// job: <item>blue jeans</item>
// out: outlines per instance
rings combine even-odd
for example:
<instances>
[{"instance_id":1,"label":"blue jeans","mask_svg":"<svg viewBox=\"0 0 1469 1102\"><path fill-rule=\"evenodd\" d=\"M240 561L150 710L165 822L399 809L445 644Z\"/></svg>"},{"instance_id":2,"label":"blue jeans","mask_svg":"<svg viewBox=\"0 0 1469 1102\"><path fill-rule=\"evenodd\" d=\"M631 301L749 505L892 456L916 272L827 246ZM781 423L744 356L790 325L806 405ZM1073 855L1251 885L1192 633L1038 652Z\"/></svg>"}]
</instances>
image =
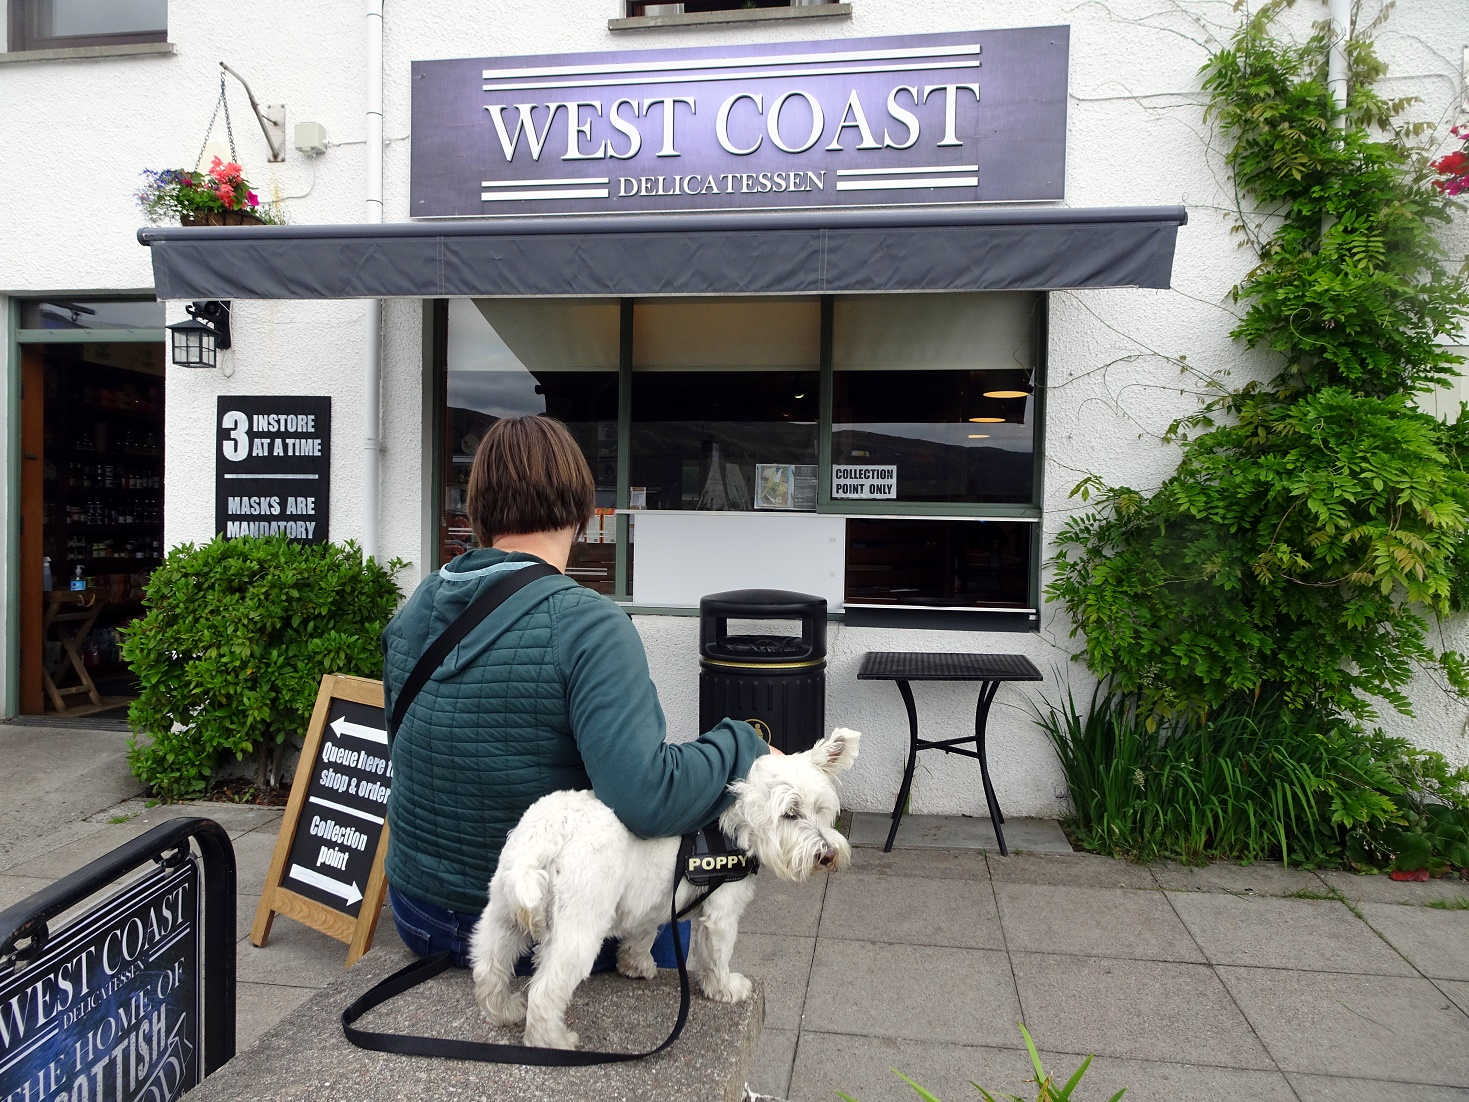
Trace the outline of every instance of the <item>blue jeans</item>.
<instances>
[{"instance_id":1,"label":"blue jeans","mask_svg":"<svg viewBox=\"0 0 1469 1102\"><path fill-rule=\"evenodd\" d=\"M428 956L447 951L451 953L456 966L467 969L469 941L481 912L456 912L400 891L390 884L389 897L396 928L406 947L418 956ZM653 959L659 968L676 968L678 963L671 929L667 923L660 927L652 948ZM617 940L607 939L591 969L594 973L615 970ZM517 962L515 975L528 976L533 972L533 955L527 952ZM680 921L679 934L686 960L690 934L690 922Z\"/></svg>"}]
</instances>

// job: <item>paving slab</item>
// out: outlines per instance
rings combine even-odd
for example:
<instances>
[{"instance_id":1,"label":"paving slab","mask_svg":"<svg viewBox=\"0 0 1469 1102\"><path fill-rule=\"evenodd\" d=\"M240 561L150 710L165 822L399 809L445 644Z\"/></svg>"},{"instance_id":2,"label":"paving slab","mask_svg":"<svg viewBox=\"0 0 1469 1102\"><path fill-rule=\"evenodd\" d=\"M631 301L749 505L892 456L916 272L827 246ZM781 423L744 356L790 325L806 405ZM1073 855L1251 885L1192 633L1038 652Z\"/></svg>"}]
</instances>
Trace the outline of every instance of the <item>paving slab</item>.
<instances>
[{"instance_id":1,"label":"paving slab","mask_svg":"<svg viewBox=\"0 0 1469 1102\"><path fill-rule=\"evenodd\" d=\"M0 723L0 759L6 766L0 774L0 871L39 854L61 841L71 841L87 831L76 830L81 820L142 792L142 785L131 776L126 761L128 736L126 730L93 730Z\"/></svg>"},{"instance_id":2,"label":"paving slab","mask_svg":"<svg viewBox=\"0 0 1469 1102\"><path fill-rule=\"evenodd\" d=\"M1455 877L1446 877L1418 883L1394 881L1386 874L1359 874L1341 871L1322 871L1317 874L1328 885L1352 901L1421 905L1434 901L1452 901L1469 897L1469 881Z\"/></svg>"},{"instance_id":3,"label":"paving slab","mask_svg":"<svg viewBox=\"0 0 1469 1102\"><path fill-rule=\"evenodd\" d=\"M831 878L820 922L820 936L924 945L1003 949L1005 944L992 891L989 882L886 876L869 876L851 872Z\"/></svg>"},{"instance_id":4,"label":"paving slab","mask_svg":"<svg viewBox=\"0 0 1469 1102\"><path fill-rule=\"evenodd\" d=\"M1028 1058L1022 1050L999 1047L955 1045L922 1040L859 1036L819 1032L807 1029L801 1035L788 1095L790 1102L835 1102L839 1090L862 1102L914 1102L918 1095L891 1070L896 1068L942 1099L980 1099L969 1081L977 1082L992 1092L1020 1092L1031 1074Z\"/></svg>"},{"instance_id":5,"label":"paving slab","mask_svg":"<svg viewBox=\"0 0 1469 1102\"><path fill-rule=\"evenodd\" d=\"M0 910L6 909L51 884L50 879L7 874L0 874Z\"/></svg>"},{"instance_id":6,"label":"paving slab","mask_svg":"<svg viewBox=\"0 0 1469 1102\"><path fill-rule=\"evenodd\" d=\"M1206 965L1012 952L1011 958L1028 1028L1040 1044L1064 1051L1273 1071L1274 1064L1214 972Z\"/></svg>"},{"instance_id":7,"label":"paving slab","mask_svg":"<svg viewBox=\"0 0 1469 1102\"><path fill-rule=\"evenodd\" d=\"M993 885L1007 946L1011 950L1204 963L1206 959L1162 892L997 882Z\"/></svg>"},{"instance_id":8,"label":"paving slab","mask_svg":"<svg viewBox=\"0 0 1469 1102\"><path fill-rule=\"evenodd\" d=\"M775 1028L800 1029L815 945L815 938L752 933L741 931L731 959L731 967L753 979L760 978L765 984L765 1021Z\"/></svg>"},{"instance_id":9,"label":"paving slab","mask_svg":"<svg viewBox=\"0 0 1469 1102\"><path fill-rule=\"evenodd\" d=\"M768 1025L762 1029L756 1045L755 1059L747 1084L753 1092L779 1099L786 1099L789 1094L792 1070L799 1034L797 1030L772 1028Z\"/></svg>"},{"instance_id":10,"label":"paving slab","mask_svg":"<svg viewBox=\"0 0 1469 1102\"><path fill-rule=\"evenodd\" d=\"M1064 854L1012 854L1008 856L988 855L990 875L994 881L1072 887L1117 888L1157 891L1158 886L1148 867L1104 856L1080 853Z\"/></svg>"},{"instance_id":11,"label":"paving slab","mask_svg":"<svg viewBox=\"0 0 1469 1102\"><path fill-rule=\"evenodd\" d=\"M1469 910L1443 910L1425 907L1406 907L1382 903L1363 903L1358 905L1364 919L1425 976L1436 979L1469 981Z\"/></svg>"},{"instance_id":12,"label":"paving slab","mask_svg":"<svg viewBox=\"0 0 1469 1102\"><path fill-rule=\"evenodd\" d=\"M1456 981L1436 980L1435 985L1449 997L1465 1014L1469 1017L1469 983Z\"/></svg>"},{"instance_id":13,"label":"paving slab","mask_svg":"<svg viewBox=\"0 0 1469 1102\"><path fill-rule=\"evenodd\" d=\"M1314 871L1283 867L1278 864L1255 864L1246 866L1226 863L1216 863L1198 867L1171 863L1161 863L1152 866L1152 872L1159 886L1170 891L1222 892L1249 895L1288 896L1303 892L1326 894L1329 889Z\"/></svg>"},{"instance_id":14,"label":"paving slab","mask_svg":"<svg viewBox=\"0 0 1469 1102\"><path fill-rule=\"evenodd\" d=\"M1277 1071L1249 1070L1102 1056L1093 1058L1078 1088L1077 1098L1099 1102L1126 1088L1124 1102L1132 1099L1174 1102L1218 1102L1223 1099L1248 1099L1252 1102L1297 1102L1286 1077ZM1048 1075L1061 1084L1079 1067L1087 1054L1048 1052L1042 1049L1040 1054Z\"/></svg>"},{"instance_id":15,"label":"paving slab","mask_svg":"<svg viewBox=\"0 0 1469 1102\"><path fill-rule=\"evenodd\" d=\"M990 819L982 817L925 815L906 815L902 818L894 848L970 848L998 852L998 844ZM1049 819L1007 818L1003 824L1007 846L1011 851L1070 853L1072 849L1057 821ZM865 812L853 813L849 840L854 845L883 846L891 825L891 814Z\"/></svg>"},{"instance_id":16,"label":"paving slab","mask_svg":"<svg viewBox=\"0 0 1469 1102\"><path fill-rule=\"evenodd\" d=\"M371 954L330 986L317 992L190 1094L191 1102L276 1102L350 1098L357 1102L397 1102L402 1099L489 1098L536 1102L718 1102L739 1100L752 1065L761 1012L761 989L743 1004L720 1004L695 996L683 1036L667 1051L647 1060L581 1068L543 1068L397 1056L352 1048L337 1026L340 1009L405 961L405 954ZM631 1050L651 1048L667 1035L678 1006L677 974L664 972L650 981L633 981L614 974L593 976L577 990L567 1021L588 1048ZM474 1006L467 971L452 970L364 1017L361 1024L370 1029L507 1042L519 1041L518 1031L488 1027Z\"/></svg>"},{"instance_id":17,"label":"paving slab","mask_svg":"<svg viewBox=\"0 0 1469 1102\"><path fill-rule=\"evenodd\" d=\"M252 982L288 986L318 988L336 980L346 971L347 945L303 924L278 915L265 945L257 948L245 936L236 941L236 963L238 979Z\"/></svg>"},{"instance_id":18,"label":"paving slab","mask_svg":"<svg viewBox=\"0 0 1469 1102\"><path fill-rule=\"evenodd\" d=\"M1414 975L1414 968L1339 901L1237 896L1229 894L1169 892L1165 894L1212 963L1261 967L1387 975Z\"/></svg>"},{"instance_id":19,"label":"paving slab","mask_svg":"<svg viewBox=\"0 0 1469 1102\"><path fill-rule=\"evenodd\" d=\"M1287 1078L1301 1102L1382 1102L1386 1099L1396 1102L1469 1102L1469 1088L1412 1084L1396 1081L1352 1079L1291 1073Z\"/></svg>"},{"instance_id":20,"label":"paving slab","mask_svg":"<svg viewBox=\"0 0 1469 1102\"><path fill-rule=\"evenodd\" d=\"M951 848L895 849L887 854L877 847L853 847L852 861L846 874L855 874L911 876L945 879L987 880L989 875L985 852L976 849Z\"/></svg>"},{"instance_id":21,"label":"paving slab","mask_svg":"<svg viewBox=\"0 0 1469 1102\"><path fill-rule=\"evenodd\" d=\"M1408 1081L1457 1086L1469 1083L1469 1018L1426 979L1219 966L1217 972L1283 1071L1382 1079L1389 1076Z\"/></svg>"},{"instance_id":22,"label":"paving slab","mask_svg":"<svg viewBox=\"0 0 1469 1102\"><path fill-rule=\"evenodd\" d=\"M173 818L200 817L211 819L223 828L232 838L268 824L280 824L284 808L222 801L185 801L161 804L141 797L135 797L88 817L86 822L112 824L120 821L127 824L140 823L147 827Z\"/></svg>"},{"instance_id":23,"label":"paving slab","mask_svg":"<svg viewBox=\"0 0 1469 1102\"><path fill-rule=\"evenodd\" d=\"M812 937L816 935L827 886L827 874L822 872L803 883L787 882L767 873L755 876L756 892L740 921L741 934L748 932L784 934Z\"/></svg>"},{"instance_id":24,"label":"paving slab","mask_svg":"<svg viewBox=\"0 0 1469 1102\"><path fill-rule=\"evenodd\" d=\"M968 1044L1005 1046L1018 1037L1014 1026L1021 1014L1009 963L1004 952L819 938L805 1005L803 1030Z\"/></svg>"},{"instance_id":25,"label":"paving slab","mask_svg":"<svg viewBox=\"0 0 1469 1102\"><path fill-rule=\"evenodd\" d=\"M315 994L318 988L237 981L236 1012L236 1053L242 1053L262 1037L265 1033Z\"/></svg>"},{"instance_id":26,"label":"paving slab","mask_svg":"<svg viewBox=\"0 0 1469 1102\"><path fill-rule=\"evenodd\" d=\"M270 827L263 827L246 833L232 839L236 857L238 892L245 894L261 894L277 840L278 829Z\"/></svg>"}]
</instances>

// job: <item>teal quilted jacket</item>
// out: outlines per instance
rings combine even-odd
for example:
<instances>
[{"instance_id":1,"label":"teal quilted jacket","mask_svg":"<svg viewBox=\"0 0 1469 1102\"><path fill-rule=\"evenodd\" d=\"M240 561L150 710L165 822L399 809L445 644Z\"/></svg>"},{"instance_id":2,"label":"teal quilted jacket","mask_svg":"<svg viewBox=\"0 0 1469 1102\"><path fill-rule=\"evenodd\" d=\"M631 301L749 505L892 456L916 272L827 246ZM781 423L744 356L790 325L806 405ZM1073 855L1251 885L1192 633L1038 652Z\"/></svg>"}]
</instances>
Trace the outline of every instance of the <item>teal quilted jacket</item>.
<instances>
[{"instance_id":1,"label":"teal quilted jacket","mask_svg":"<svg viewBox=\"0 0 1469 1102\"><path fill-rule=\"evenodd\" d=\"M547 792L590 787L634 833L648 837L682 834L711 821L728 802L727 789L767 747L749 724L729 719L691 743L666 743L664 720L637 631L618 605L563 576L538 579L516 593L465 638L424 686L402 721L393 746L387 877L399 890L457 912L480 911L506 835L529 805ZM384 683L387 712L420 654L473 599L506 571L537 560L525 554L483 549L464 554L424 581L384 631Z\"/></svg>"}]
</instances>

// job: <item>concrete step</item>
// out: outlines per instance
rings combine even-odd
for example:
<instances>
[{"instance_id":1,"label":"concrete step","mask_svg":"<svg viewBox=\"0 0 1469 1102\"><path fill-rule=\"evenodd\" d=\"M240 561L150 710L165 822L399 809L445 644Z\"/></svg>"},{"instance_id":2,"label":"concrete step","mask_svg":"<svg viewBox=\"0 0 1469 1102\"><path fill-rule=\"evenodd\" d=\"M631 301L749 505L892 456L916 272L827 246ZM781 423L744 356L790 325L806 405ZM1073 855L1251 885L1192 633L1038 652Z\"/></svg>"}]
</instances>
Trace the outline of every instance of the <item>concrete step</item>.
<instances>
[{"instance_id":1,"label":"concrete step","mask_svg":"<svg viewBox=\"0 0 1469 1102\"><path fill-rule=\"evenodd\" d=\"M344 1040L340 1024L340 1011L378 981L411 959L405 952L377 949L282 1020L189 1094L192 1102L273 1102L349 1098L357 1102L396 1102L401 1099L513 1098L523 1102L565 1102L657 1099L661 1102L739 1102L751 1071L763 1018L764 995L758 980L751 999L736 1005L713 1003L694 992L685 1030L669 1050L646 1060L577 1068L544 1068L401 1056L360 1050ZM638 1051L655 1047L670 1031L678 1009L678 973L664 969L651 981L630 980L614 973L591 976L577 991L566 1020L580 1035L582 1047L611 1051ZM366 1015L358 1024L364 1029L519 1044L519 1031L489 1027L473 1003L468 972L453 969Z\"/></svg>"}]
</instances>

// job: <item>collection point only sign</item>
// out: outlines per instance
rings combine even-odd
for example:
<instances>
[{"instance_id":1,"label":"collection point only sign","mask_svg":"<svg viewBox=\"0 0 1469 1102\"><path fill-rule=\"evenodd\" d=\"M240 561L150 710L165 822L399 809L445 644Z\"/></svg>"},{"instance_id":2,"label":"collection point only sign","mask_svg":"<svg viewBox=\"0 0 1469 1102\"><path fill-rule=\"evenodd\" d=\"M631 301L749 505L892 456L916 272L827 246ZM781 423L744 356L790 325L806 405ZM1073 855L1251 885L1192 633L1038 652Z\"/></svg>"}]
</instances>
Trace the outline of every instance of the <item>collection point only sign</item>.
<instances>
[{"instance_id":1,"label":"collection point only sign","mask_svg":"<svg viewBox=\"0 0 1469 1102\"><path fill-rule=\"evenodd\" d=\"M414 217L775 208L780 207L1061 200L1063 196L1069 27L1054 27L704 48L413 62L411 212Z\"/></svg>"}]
</instances>

